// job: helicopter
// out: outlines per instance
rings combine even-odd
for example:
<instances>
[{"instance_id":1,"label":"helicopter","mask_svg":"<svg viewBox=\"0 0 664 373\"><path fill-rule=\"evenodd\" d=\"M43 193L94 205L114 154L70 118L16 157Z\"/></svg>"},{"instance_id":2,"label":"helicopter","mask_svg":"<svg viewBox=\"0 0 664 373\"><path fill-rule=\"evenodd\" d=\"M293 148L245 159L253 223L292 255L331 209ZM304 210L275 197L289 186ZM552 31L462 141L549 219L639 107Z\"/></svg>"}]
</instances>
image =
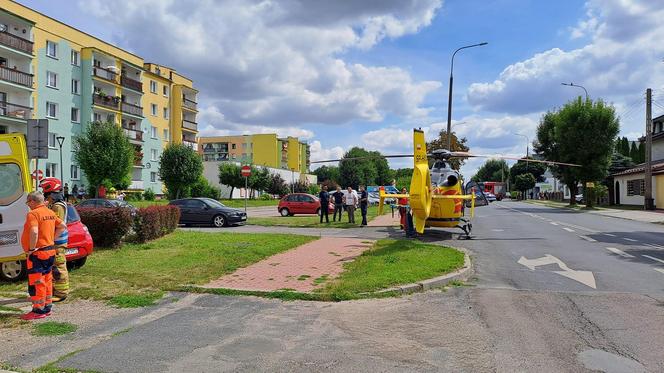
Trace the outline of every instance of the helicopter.
<instances>
[{"instance_id":1,"label":"helicopter","mask_svg":"<svg viewBox=\"0 0 664 373\"><path fill-rule=\"evenodd\" d=\"M526 161L521 158L498 155L477 155L466 152L451 151L444 149L439 149L427 154L424 130L414 128L413 133L414 154L385 155L381 158L414 158L414 164L410 187L410 194L386 194L383 186L379 190L379 214L383 213L384 202L386 198L408 198L410 207L413 217L414 227L417 233L423 234L425 227L454 228L462 229L466 238L471 238L472 228L475 207L485 206L489 204L481 189L472 181L464 184L460 173L452 168L449 161L454 158L495 158L522 161ZM580 167L575 164L543 160L527 159L528 162L542 163L552 165ZM310 162L317 163L365 159L374 157L353 157L349 158ZM429 158L434 160L429 168ZM466 216L466 208L471 209Z\"/></svg>"}]
</instances>

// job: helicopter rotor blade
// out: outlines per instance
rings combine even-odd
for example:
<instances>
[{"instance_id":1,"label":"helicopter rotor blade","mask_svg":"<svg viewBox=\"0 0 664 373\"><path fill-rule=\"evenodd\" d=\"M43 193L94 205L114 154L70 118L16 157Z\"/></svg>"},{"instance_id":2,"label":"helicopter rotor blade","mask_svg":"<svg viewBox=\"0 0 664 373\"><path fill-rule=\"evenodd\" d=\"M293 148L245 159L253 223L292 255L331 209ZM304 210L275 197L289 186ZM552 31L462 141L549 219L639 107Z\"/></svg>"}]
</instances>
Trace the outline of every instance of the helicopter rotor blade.
<instances>
[{"instance_id":1,"label":"helicopter rotor blade","mask_svg":"<svg viewBox=\"0 0 664 373\"><path fill-rule=\"evenodd\" d=\"M354 160L372 159L389 158L405 158L414 157L414 154L397 154L395 155L383 155L355 157L336 159L325 160L313 161L309 162L312 164L317 163L323 163L338 162Z\"/></svg>"},{"instance_id":2,"label":"helicopter rotor blade","mask_svg":"<svg viewBox=\"0 0 664 373\"><path fill-rule=\"evenodd\" d=\"M523 162L527 162L542 163L550 165L558 165L574 167L581 167L581 165L570 163L561 162L544 160L530 159L531 158L526 159L522 157L513 157L498 155L484 155L472 154L465 152L452 152L452 158L489 158L510 160L514 160Z\"/></svg>"}]
</instances>

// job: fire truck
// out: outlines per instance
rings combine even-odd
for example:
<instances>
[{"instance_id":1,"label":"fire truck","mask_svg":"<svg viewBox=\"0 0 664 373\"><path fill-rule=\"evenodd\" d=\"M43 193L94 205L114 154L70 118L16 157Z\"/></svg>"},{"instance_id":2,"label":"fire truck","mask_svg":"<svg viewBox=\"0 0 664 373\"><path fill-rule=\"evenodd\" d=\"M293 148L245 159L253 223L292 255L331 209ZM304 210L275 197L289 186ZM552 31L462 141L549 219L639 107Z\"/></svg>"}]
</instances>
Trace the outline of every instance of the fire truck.
<instances>
[{"instance_id":1,"label":"fire truck","mask_svg":"<svg viewBox=\"0 0 664 373\"><path fill-rule=\"evenodd\" d=\"M507 194L507 188L506 183L502 182L496 182L489 181L483 182L477 183L484 192L493 193L498 201L502 200Z\"/></svg>"}]
</instances>

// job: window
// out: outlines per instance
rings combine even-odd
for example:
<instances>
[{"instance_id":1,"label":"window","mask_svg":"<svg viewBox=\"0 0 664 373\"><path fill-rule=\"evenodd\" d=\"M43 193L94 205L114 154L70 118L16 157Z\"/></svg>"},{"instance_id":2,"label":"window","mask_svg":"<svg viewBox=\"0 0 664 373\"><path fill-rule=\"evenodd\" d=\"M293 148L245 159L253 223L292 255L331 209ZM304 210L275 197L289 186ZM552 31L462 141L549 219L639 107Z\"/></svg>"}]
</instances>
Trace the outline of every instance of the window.
<instances>
[{"instance_id":1,"label":"window","mask_svg":"<svg viewBox=\"0 0 664 373\"><path fill-rule=\"evenodd\" d=\"M151 104L151 115L156 116L157 116L157 109L158 109L156 104Z\"/></svg>"},{"instance_id":2,"label":"window","mask_svg":"<svg viewBox=\"0 0 664 373\"><path fill-rule=\"evenodd\" d=\"M57 43L50 41L47 40L46 43L46 55L53 58L57 58Z\"/></svg>"},{"instance_id":3,"label":"window","mask_svg":"<svg viewBox=\"0 0 664 373\"><path fill-rule=\"evenodd\" d=\"M57 88L57 74L49 71L47 71L47 75L46 84L47 87L56 88Z\"/></svg>"},{"instance_id":4,"label":"window","mask_svg":"<svg viewBox=\"0 0 664 373\"><path fill-rule=\"evenodd\" d=\"M628 180L627 183L627 195L630 196L641 196L645 195L645 184L644 179L638 179L636 180Z\"/></svg>"},{"instance_id":5,"label":"window","mask_svg":"<svg viewBox=\"0 0 664 373\"><path fill-rule=\"evenodd\" d=\"M46 163L45 176L48 177L56 177L57 165L58 164L52 163Z\"/></svg>"},{"instance_id":6,"label":"window","mask_svg":"<svg viewBox=\"0 0 664 373\"><path fill-rule=\"evenodd\" d=\"M247 149L247 143L242 143L242 149L245 150Z\"/></svg>"},{"instance_id":7,"label":"window","mask_svg":"<svg viewBox=\"0 0 664 373\"><path fill-rule=\"evenodd\" d=\"M55 103L50 102L46 102L46 117L52 118L56 118L57 116L57 106L59 106Z\"/></svg>"},{"instance_id":8,"label":"window","mask_svg":"<svg viewBox=\"0 0 664 373\"><path fill-rule=\"evenodd\" d=\"M80 123L80 111L78 108L72 107L71 110L71 121L75 123Z\"/></svg>"},{"instance_id":9,"label":"window","mask_svg":"<svg viewBox=\"0 0 664 373\"><path fill-rule=\"evenodd\" d=\"M232 144L232 149L236 149L236 144Z\"/></svg>"},{"instance_id":10,"label":"window","mask_svg":"<svg viewBox=\"0 0 664 373\"><path fill-rule=\"evenodd\" d=\"M154 183L155 182L157 181L157 173L155 172L150 172L150 181Z\"/></svg>"},{"instance_id":11,"label":"window","mask_svg":"<svg viewBox=\"0 0 664 373\"><path fill-rule=\"evenodd\" d=\"M151 137L154 139L158 138L157 129L157 127L153 126L151 128Z\"/></svg>"},{"instance_id":12,"label":"window","mask_svg":"<svg viewBox=\"0 0 664 373\"><path fill-rule=\"evenodd\" d=\"M102 121L101 114L97 113L93 113L93 121L96 122L100 122Z\"/></svg>"},{"instance_id":13,"label":"window","mask_svg":"<svg viewBox=\"0 0 664 373\"><path fill-rule=\"evenodd\" d=\"M72 50L71 53L71 64L77 66L79 66L80 61L79 60L79 52Z\"/></svg>"},{"instance_id":14,"label":"window","mask_svg":"<svg viewBox=\"0 0 664 373\"><path fill-rule=\"evenodd\" d=\"M163 108L163 115L164 119L168 119L169 117L169 112L168 108Z\"/></svg>"},{"instance_id":15,"label":"window","mask_svg":"<svg viewBox=\"0 0 664 373\"><path fill-rule=\"evenodd\" d=\"M166 97L168 97L169 93L169 87L166 85L164 85L163 88L163 95Z\"/></svg>"},{"instance_id":16,"label":"window","mask_svg":"<svg viewBox=\"0 0 664 373\"><path fill-rule=\"evenodd\" d=\"M80 84L79 80L73 78L71 84L72 94L76 94L79 95L80 93Z\"/></svg>"},{"instance_id":17,"label":"window","mask_svg":"<svg viewBox=\"0 0 664 373\"><path fill-rule=\"evenodd\" d=\"M77 165L71 165L70 168L70 178L73 180L79 180L79 166Z\"/></svg>"},{"instance_id":18,"label":"window","mask_svg":"<svg viewBox=\"0 0 664 373\"><path fill-rule=\"evenodd\" d=\"M115 122L115 115L113 114L107 114L106 121L106 122L113 123Z\"/></svg>"},{"instance_id":19,"label":"window","mask_svg":"<svg viewBox=\"0 0 664 373\"><path fill-rule=\"evenodd\" d=\"M0 191L0 206L8 206L16 201L24 195L23 191L24 185L21 177L13 178L14 182L3 183L3 187ZM0 164L0 174L5 175L20 175L22 171L17 164L11 163Z\"/></svg>"},{"instance_id":20,"label":"window","mask_svg":"<svg viewBox=\"0 0 664 373\"><path fill-rule=\"evenodd\" d=\"M157 93L157 82L152 80L150 82L150 89L151 93Z\"/></svg>"},{"instance_id":21,"label":"window","mask_svg":"<svg viewBox=\"0 0 664 373\"><path fill-rule=\"evenodd\" d=\"M164 129L163 131L163 135L164 137L163 136L164 141L169 141L169 131L168 129Z\"/></svg>"},{"instance_id":22,"label":"window","mask_svg":"<svg viewBox=\"0 0 664 373\"><path fill-rule=\"evenodd\" d=\"M51 148L56 148L56 134L54 133L49 132L48 135L48 147Z\"/></svg>"},{"instance_id":23,"label":"window","mask_svg":"<svg viewBox=\"0 0 664 373\"><path fill-rule=\"evenodd\" d=\"M155 161L159 160L157 158L157 150L155 149L151 149L150 151L151 157L151 161Z\"/></svg>"}]
</instances>

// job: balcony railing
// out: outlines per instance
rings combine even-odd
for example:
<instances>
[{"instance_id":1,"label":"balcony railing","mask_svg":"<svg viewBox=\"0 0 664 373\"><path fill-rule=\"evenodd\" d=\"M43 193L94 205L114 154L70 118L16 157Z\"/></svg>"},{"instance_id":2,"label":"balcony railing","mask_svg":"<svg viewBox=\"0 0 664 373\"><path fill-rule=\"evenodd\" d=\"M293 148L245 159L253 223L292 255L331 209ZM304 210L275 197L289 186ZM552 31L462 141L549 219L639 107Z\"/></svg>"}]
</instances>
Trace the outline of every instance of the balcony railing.
<instances>
[{"instance_id":1,"label":"balcony railing","mask_svg":"<svg viewBox=\"0 0 664 373\"><path fill-rule=\"evenodd\" d=\"M104 68L99 66L94 66L93 69L93 75L100 78L113 82L113 83L117 83L117 73L109 69Z\"/></svg>"},{"instance_id":2,"label":"balcony railing","mask_svg":"<svg viewBox=\"0 0 664 373\"><path fill-rule=\"evenodd\" d=\"M112 109L119 110L120 104L119 99L116 97L107 95L103 96L97 94L93 94L93 103L100 106L107 107Z\"/></svg>"},{"instance_id":3,"label":"balcony railing","mask_svg":"<svg viewBox=\"0 0 664 373\"><path fill-rule=\"evenodd\" d=\"M141 190L144 189L144 182L141 180L132 180L130 185L129 188L130 189L132 190L137 189Z\"/></svg>"},{"instance_id":4,"label":"balcony railing","mask_svg":"<svg viewBox=\"0 0 664 373\"><path fill-rule=\"evenodd\" d=\"M183 126L184 128L192 130L197 131L197 123L195 122L184 119L183 120Z\"/></svg>"},{"instance_id":5,"label":"balcony railing","mask_svg":"<svg viewBox=\"0 0 664 373\"><path fill-rule=\"evenodd\" d=\"M197 110L197 103L194 101L184 98L183 99L183 106L189 109L193 110Z\"/></svg>"},{"instance_id":6,"label":"balcony railing","mask_svg":"<svg viewBox=\"0 0 664 373\"><path fill-rule=\"evenodd\" d=\"M4 66L0 66L0 79L20 85L32 88L33 84L33 74L26 73L15 69L11 69Z\"/></svg>"},{"instance_id":7,"label":"balcony railing","mask_svg":"<svg viewBox=\"0 0 664 373\"><path fill-rule=\"evenodd\" d=\"M127 103L122 101L121 106L121 110L126 113L134 115L143 117L143 109L142 107Z\"/></svg>"},{"instance_id":8,"label":"balcony railing","mask_svg":"<svg viewBox=\"0 0 664 373\"><path fill-rule=\"evenodd\" d=\"M142 92L142 83L139 81L129 78L128 77L123 75L122 77L121 75L121 85L124 87L132 89L136 91Z\"/></svg>"},{"instance_id":9,"label":"balcony railing","mask_svg":"<svg viewBox=\"0 0 664 373\"><path fill-rule=\"evenodd\" d=\"M29 54L33 54L33 42L23 38L11 34L7 32L0 32L0 44L2 44L9 47Z\"/></svg>"},{"instance_id":10,"label":"balcony railing","mask_svg":"<svg viewBox=\"0 0 664 373\"><path fill-rule=\"evenodd\" d=\"M138 130L133 128L123 127L123 130L125 134L129 139L143 142L143 131Z\"/></svg>"},{"instance_id":11,"label":"balcony railing","mask_svg":"<svg viewBox=\"0 0 664 373\"><path fill-rule=\"evenodd\" d=\"M29 107L10 103L6 102L0 102L0 116L11 117L9 118L26 119L32 119L32 109Z\"/></svg>"},{"instance_id":12,"label":"balcony railing","mask_svg":"<svg viewBox=\"0 0 664 373\"><path fill-rule=\"evenodd\" d=\"M134 166L143 167L143 153L141 152L136 152L134 155Z\"/></svg>"},{"instance_id":13,"label":"balcony railing","mask_svg":"<svg viewBox=\"0 0 664 373\"><path fill-rule=\"evenodd\" d=\"M183 145L187 146L197 151L198 149L198 145L195 141L191 141L184 139L183 140Z\"/></svg>"}]
</instances>

